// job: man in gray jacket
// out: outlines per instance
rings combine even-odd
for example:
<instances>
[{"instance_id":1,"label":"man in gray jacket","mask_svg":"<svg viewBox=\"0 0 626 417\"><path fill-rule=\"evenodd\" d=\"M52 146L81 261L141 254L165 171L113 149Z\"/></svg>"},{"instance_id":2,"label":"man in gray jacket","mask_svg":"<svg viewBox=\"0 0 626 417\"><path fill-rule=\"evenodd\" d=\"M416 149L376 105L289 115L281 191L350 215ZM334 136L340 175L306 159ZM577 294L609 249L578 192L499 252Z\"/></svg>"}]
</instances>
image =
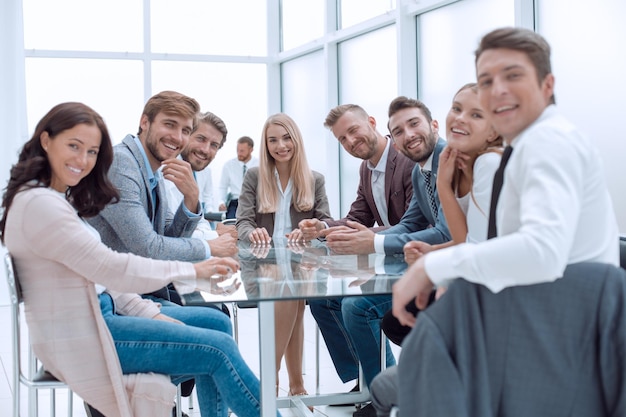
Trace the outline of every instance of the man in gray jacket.
<instances>
[{"instance_id":1,"label":"man in gray jacket","mask_svg":"<svg viewBox=\"0 0 626 417\"><path fill-rule=\"evenodd\" d=\"M196 126L196 120L200 107L196 100L176 92L164 91L150 98L144 107L137 136L127 135L122 142L114 147L114 160L109 172L109 178L121 193L119 202L108 206L97 216L89 221L100 233L102 241L116 251L133 253L142 256L165 260L200 261L212 256L231 256L237 253L236 241L230 234L224 234L216 239L207 241L190 237L203 215L199 198L199 193L190 164L177 157L187 143ZM169 211L163 177L173 182L185 197L174 214ZM181 302L171 286L151 294L156 298Z\"/></svg>"}]
</instances>

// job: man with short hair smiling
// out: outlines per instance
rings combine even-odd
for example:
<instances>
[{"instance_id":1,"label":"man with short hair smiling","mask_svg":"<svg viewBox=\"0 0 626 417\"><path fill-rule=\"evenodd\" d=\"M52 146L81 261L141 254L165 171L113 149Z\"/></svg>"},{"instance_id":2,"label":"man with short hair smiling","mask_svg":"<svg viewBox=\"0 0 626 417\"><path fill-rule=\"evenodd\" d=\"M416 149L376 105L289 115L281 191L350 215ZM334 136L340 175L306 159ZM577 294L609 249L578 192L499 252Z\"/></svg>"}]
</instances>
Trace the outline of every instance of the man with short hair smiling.
<instances>
[{"instance_id":1,"label":"man with short hair smiling","mask_svg":"<svg viewBox=\"0 0 626 417\"><path fill-rule=\"evenodd\" d=\"M190 163L176 158L188 144L190 136L197 126L197 118L200 107L195 99L174 91L163 91L153 96L146 102L141 116L137 135L127 135L122 142L114 147L114 159L108 174L110 180L120 191L120 202L110 204L95 217L87 220L99 233L104 244L119 252L127 252L156 259L188 261L192 262L206 259L212 256L231 256L237 253L236 239L228 234L213 240L191 238L192 233L203 216L199 199L199 193ZM179 323L192 322L199 319L190 316L186 307L174 308L182 301L172 284L144 297L157 302L134 297L116 298L116 314L124 315L125 311L133 311L135 315ZM184 197L174 214L169 209L163 178L173 181ZM196 325L210 329L216 320L215 315L224 313L207 307L207 320ZM193 381L185 381L183 391L189 391ZM96 417L97 411L86 404L87 412ZM161 308L167 308L168 315L161 313Z\"/></svg>"},{"instance_id":2,"label":"man with short hair smiling","mask_svg":"<svg viewBox=\"0 0 626 417\"><path fill-rule=\"evenodd\" d=\"M436 190L436 176L439 156L446 142L438 136L438 122L434 120L427 106L420 101L402 96L391 101L389 108L389 129L397 149L416 163L412 173L413 194L411 203L398 224L377 233L358 223L349 221L347 225L355 229L332 231L326 235L328 247L337 252L363 254L375 252L388 255L402 253L404 244L412 240L418 240L433 244L443 243L451 239ZM334 343L327 343L328 350L347 351L342 356L347 358L351 351L355 352L363 370L367 386L381 370L379 349L380 343L380 324L385 313L391 309L391 295L376 296L335 298L328 300L325 313L318 309L314 314L317 320L321 315L333 317L333 321L323 321L328 328L326 334L336 333L343 335L343 341L334 339ZM375 411L370 404L354 413L355 417L373 416ZM387 366L396 363L388 348L387 353Z\"/></svg>"},{"instance_id":3,"label":"man with short hair smiling","mask_svg":"<svg viewBox=\"0 0 626 417\"><path fill-rule=\"evenodd\" d=\"M323 231L327 239L328 246L337 253L358 254L380 253L389 255L402 253L404 244L412 240L420 240L432 244L443 243L450 239L449 233L436 191L436 177L439 155L446 142L438 136L438 122L433 119L429 109L421 101L401 96L390 102L388 128L397 149L410 159L417 163L412 174L413 189L414 191L411 203L398 224L380 232L376 233L355 222L346 223L355 230Z\"/></svg>"},{"instance_id":4,"label":"man with short hair smiling","mask_svg":"<svg viewBox=\"0 0 626 417\"><path fill-rule=\"evenodd\" d=\"M201 175L208 166L214 159L218 151L222 148L227 136L227 129L222 119L210 112L206 112L199 115L197 128L192 134L188 143L182 151L180 157L184 161L189 163L193 171L193 177L200 190L212 185L200 183L204 180ZM227 226L221 223L217 224L215 231L206 219L201 217L193 233L193 237L209 240L215 239L224 234L229 234L236 238L237 233L234 225ZM165 181L170 209L173 213L185 197L181 191L182 186L169 179ZM221 238L227 246L230 242L230 238ZM204 201L200 198L202 207L211 202ZM215 245L219 242L211 242Z\"/></svg>"},{"instance_id":5,"label":"man with short hair smiling","mask_svg":"<svg viewBox=\"0 0 626 417\"><path fill-rule=\"evenodd\" d=\"M439 415L578 416L623 415L626 409L624 308L624 271L619 268L619 240L617 224L603 171L602 158L592 142L561 115L554 104L555 79L550 66L550 47L542 36L523 28L501 28L484 35L475 54L479 101L507 145L494 180L487 242L466 243L429 253L419 258L393 287L393 312L402 324L414 327L404 341L396 380L401 415ZM418 308L424 308L434 285L448 287L446 294L416 318L403 308L415 296ZM376 398L376 380L373 393Z\"/></svg>"},{"instance_id":6,"label":"man with short hair smiling","mask_svg":"<svg viewBox=\"0 0 626 417\"><path fill-rule=\"evenodd\" d=\"M318 237L320 233L326 233L325 226L331 226L330 230L338 230L332 227L343 226L349 221L354 221L367 227L379 226L372 230L382 230L397 224L404 214L413 196L413 187L410 175L416 163L398 152L392 140L379 133L376 128L376 120L361 107L353 104L343 104L331 109L324 122L324 126L330 129L345 150L353 156L363 160L360 169L360 180L356 199L352 204L346 217L340 220L323 222L317 219L302 220L299 225L306 240ZM338 374L344 383L359 377L359 363L352 341L346 337L346 331L337 331L337 326L343 327L342 309L347 307L343 305L345 298L308 300L312 314L319 326ZM377 355L374 339L368 338L367 344L371 343L371 355ZM388 349L387 365L391 365L395 363L390 349ZM389 297L385 297L384 304L389 308ZM346 300L347 304L359 300ZM356 338L362 340L361 335Z\"/></svg>"}]
</instances>

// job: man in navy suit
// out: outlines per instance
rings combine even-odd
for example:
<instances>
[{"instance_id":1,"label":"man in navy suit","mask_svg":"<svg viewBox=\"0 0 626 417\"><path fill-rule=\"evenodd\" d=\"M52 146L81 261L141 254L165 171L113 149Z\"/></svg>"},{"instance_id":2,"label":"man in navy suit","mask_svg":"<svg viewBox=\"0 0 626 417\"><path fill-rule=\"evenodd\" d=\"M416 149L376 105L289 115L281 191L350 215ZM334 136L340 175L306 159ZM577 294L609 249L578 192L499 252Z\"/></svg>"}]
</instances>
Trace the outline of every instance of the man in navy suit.
<instances>
[{"instance_id":1,"label":"man in navy suit","mask_svg":"<svg viewBox=\"0 0 626 417\"><path fill-rule=\"evenodd\" d=\"M436 191L436 175L439 155L446 143L438 134L438 122L434 120L427 106L420 101L404 97L398 97L392 101L389 107L389 129L396 148L417 164L412 172L413 194L410 205L398 224L377 233L356 222L348 221L349 231L344 227L326 229L320 233L326 236L329 247L339 253L365 254L375 252L389 255L401 253L406 242L413 240L421 240L431 244L443 243L451 239ZM381 369L379 350L380 346L380 323L383 316L391 307L391 295L337 298L311 304L311 311L316 320L325 339L331 357L354 358L340 362L335 361L335 366L344 381L358 377L358 365L360 361L367 386ZM376 415L373 406L369 405L355 412L355 417ZM388 367L396 362L393 355L388 347L386 362Z\"/></svg>"}]
</instances>

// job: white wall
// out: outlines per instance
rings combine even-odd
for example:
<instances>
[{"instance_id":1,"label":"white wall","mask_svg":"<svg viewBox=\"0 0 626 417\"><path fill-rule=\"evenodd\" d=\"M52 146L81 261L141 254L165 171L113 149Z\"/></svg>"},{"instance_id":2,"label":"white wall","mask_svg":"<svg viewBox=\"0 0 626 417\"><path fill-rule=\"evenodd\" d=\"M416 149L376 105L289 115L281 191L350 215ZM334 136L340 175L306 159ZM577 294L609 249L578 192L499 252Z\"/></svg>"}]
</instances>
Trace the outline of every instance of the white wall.
<instances>
[{"instance_id":1,"label":"white wall","mask_svg":"<svg viewBox=\"0 0 626 417\"><path fill-rule=\"evenodd\" d=\"M0 143L0 187L3 193L8 180L10 167L17 159L17 153L22 143L27 140L26 121L22 118L25 114L24 73L22 38L21 9L17 3L1 1L0 6L0 64L0 113L0 124L1 128ZM4 264L2 261L0 289L0 305L9 305L8 292L4 270ZM0 247L0 256L4 257L5 251L4 247Z\"/></svg>"},{"instance_id":2,"label":"white wall","mask_svg":"<svg viewBox=\"0 0 626 417\"><path fill-rule=\"evenodd\" d=\"M626 154L626 130L624 126L624 99L626 95L626 55L625 51L626 29L623 20L626 16L626 3L622 0L598 0L591 2L580 0L539 0L538 5L539 16L537 31L547 39L552 48L552 61L556 82L555 86L557 105L561 111L592 139L600 151L605 163L605 171L621 233L626 233L626 204L624 158Z\"/></svg>"}]
</instances>

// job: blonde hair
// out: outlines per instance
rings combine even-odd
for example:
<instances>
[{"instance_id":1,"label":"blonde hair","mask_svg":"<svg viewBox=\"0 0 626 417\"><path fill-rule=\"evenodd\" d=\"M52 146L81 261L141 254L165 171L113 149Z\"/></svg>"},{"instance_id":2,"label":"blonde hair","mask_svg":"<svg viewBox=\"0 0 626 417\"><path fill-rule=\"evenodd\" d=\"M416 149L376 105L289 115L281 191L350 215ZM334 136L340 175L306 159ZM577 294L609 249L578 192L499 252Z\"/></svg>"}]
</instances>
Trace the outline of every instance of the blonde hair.
<instances>
[{"instance_id":1,"label":"blonde hair","mask_svg":"<svg viewBox=\"0 0 626 417\"><path fill-rule=\"evenodd\" d=\"M291 117L283 113L279 113L269 117L265 123L262 131L260 145L259 180L257 194L258 212L263 213L273 213L277 211L279 200L279 191L275 175L276 164L274 158L270 155L267 145L267 131L270 125L278 125L283 127L291 137L293 144L293 156L289 163L289 176L293 184L292 204L297 211L302 212L312 210L314 203L314 177L306 158L302 136L298 127Z\"/></svg>"}]
</instances>

